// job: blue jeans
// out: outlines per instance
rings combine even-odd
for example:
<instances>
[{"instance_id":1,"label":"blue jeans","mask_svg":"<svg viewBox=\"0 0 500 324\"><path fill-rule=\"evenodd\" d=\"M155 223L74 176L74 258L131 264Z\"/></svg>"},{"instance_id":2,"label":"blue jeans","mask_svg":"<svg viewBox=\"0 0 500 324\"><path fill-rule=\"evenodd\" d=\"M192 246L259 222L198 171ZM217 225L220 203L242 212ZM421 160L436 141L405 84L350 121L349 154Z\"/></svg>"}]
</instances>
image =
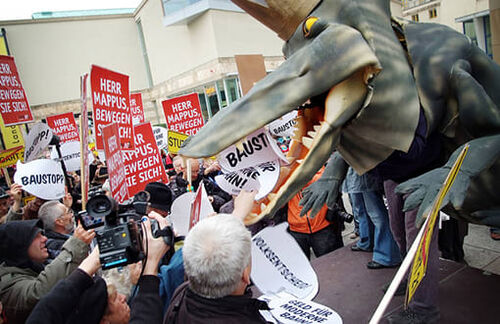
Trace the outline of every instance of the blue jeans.
<instances>
[{"instance_id":1,"label":"blue jeans","mask_svg":"<svg viewBox=\"0 0 500 324\"><path fill-rule=\"evenodd\" d=\"M358 218L360 239L357 244L359 248L366 250L373 248L373 261L387 266L398 265L401 261L401 255L398 247L393 237L390 229L388 213L383 201L381 193L374 191L366 191L368 192L352 193L349 194L352 202L353 212Z\"/></svg>"}]
</instances>

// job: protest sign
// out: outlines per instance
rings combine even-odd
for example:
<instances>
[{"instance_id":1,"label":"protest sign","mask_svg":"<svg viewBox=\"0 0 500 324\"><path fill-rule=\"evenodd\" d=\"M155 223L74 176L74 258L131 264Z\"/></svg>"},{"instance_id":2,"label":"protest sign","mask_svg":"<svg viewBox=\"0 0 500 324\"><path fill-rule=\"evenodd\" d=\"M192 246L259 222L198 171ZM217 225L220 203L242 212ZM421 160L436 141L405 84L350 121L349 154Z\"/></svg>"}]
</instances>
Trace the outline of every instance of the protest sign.
<instances>
[{"instance_id":1,"label":"protest sign","mask_svg":"<svg viewBox=\"0 0 500 324\"><path fill-rule=\"evenodd\" d=\"M204 124L198 94L196 93L186 95L162 101L162 105L167 123L168 129L189 135L194 135Z\"/></svg>"},{"instance_id":2,"label":"protest sign","mask_svg":"<svg viewBox=\"0 0 500 324\"><path fill-rule=\"evenodd\" d=\"M168 131L166 128L158 126L155 126L151 129L153 129L153 133L158 147L160 149L162 149L167 147L168 135Z\"/></svg>"},{"instance_id":3,"label":"protest sign","mask_svg":"<svg viewBox=\"0 0 500 324\"><path fill-rule=\"evenodd\" d=\"M93 65L91 66L91 87L93 107L93 112L96 141L97 150L103 150L102 133L102 128L107 125L112 123L118 125L119 132L119 136L121 140L121 149L130 150L134 150L133 124L129 101L129 77L125 75Z\"/></svg>"},{"instance_id":4,"label":"protest sign","mask_svg":"<svg viewBox=\"0 0 500 324\"><path fill-rule=\"evenodd\" d=\"M277 183L280 172L279 160L274 160L276 161L265 162L253 167L251 167L219 175L215 177L215 181L220 188L231 195L237 195L241 190L245 190L249 191L254 190L259 190L254 200L260 200L269 194Z\"/></svg>"},{"instance_id":5,"label":"protest sign","mask_svg":"<svg viewBox=\"0 0 500 324\"><path fill-rule=\"evenodd\" d=\"M24 146L24 140L22 134L21 129L19 125L7 126L4 125L3 121L0 116L0 130L2 134L3 139L5 148L7 150L12 148L16 148L20 146Z\"/></svg>"},{"instance_id":6,"label":"protest sign","mask_svg":"<svg viewBox=\"0 0 500 324\"><path fill-rule=\"evenodd\" d=\"M161 153L156 144L151 125L149 122L134 126L135 138L135 150L123 152L123 157L125 166L127 183L131 197L140 191L144 190L147 183L158 181L165 183L169 183L161 157Z\"/></svg>"},{"instance_id":7,"label":"protest sign","mask_svg":"<svg viewBox=\"0 0 500 324\"><path fill-rule=\"evenodd\" d=\"M136 93L134 94L130 94L130 106L133 124L136 125L136 124L145 123L144 110L142 99L142 94L140 93Z\"/></svg>"},{"instance_id":8,"label":"protest sign","mask_svg":"<svg viewBox=\"0 0 500 324\"><path fill-rule=\"evenodd\" d=\"M67 142L60 145L60 149L63 161L64 161L66 168L68 172L76 171L81 169L81 149L79 141L74 141L70 142ZM55 147L53 147L51 151L51 159L58 160L59 156ZM88 163L92 157L92 153L87 150L89 157L85 159Z\"/></svg>"},{"instance_id":9,"label":"protest sign","mask_svg":"<svg viewBox=\"0 0 500 324\"><path fill-rule=\"evenodd\" d=\"M268 124L269 131L272 135L280 137L291 137L294 135L295 127L297 123L296 119L298 113L296 109L290 112Z\"/></svg>"},{"instance_id":10,"label":"protest sign","mask_svg":"<svg viewBox=\"0 0 500 324\"><path fill-rule=\"evenodd\" d=\"M287 324L306 323L311 324L319 323L326 324L342 324L342 320L339 314L330 308L308 300L299 299L282 291L281 293L271 296L266 295L258 298L265 301L266 301L270 309L270 312L274 318L280 323Z\"/></svg>"},{"instance_id":11,"label":"protest sign","mask_svg":"<svg viewBox=\"0 0 500 324\"><path fill-rule=\"evenodd\" d=\"M168 152L169 152L173 154L177 154L183 142L189 137L188 135L173 131L169 130L168 131Z\"/></svg>"},{"instance_id":12,"label":"protest sign","mask_svg":"<svg viewBox=\"0 0 500 324\"><path fill-rule=\"evenodd\" d=\"M0 152L0 168L3 168L14 165L19 159L22 163L24 160L24 147L20 146L19 147L13 148Z\"/></svg>"},{"instance_id":13,"label":"protest sign","mask_svg":"<svg viewBox=\"0 0 500 324\"><path fill-rule=\"evenodd\" d=\"M25 163L17 162L17 170L14 176L14 181L22 186L23 190L39 198L47 200L56 200L65 196L65 177L59 162L48 159L40 159Z\"/></svg>"},{"instance_id":14,"label":"protest sign","mask_svg":"<svg viewBox=\"0 0 500 324\"><path fill-rule=\"evenodd\" d=\"M5 125L8 126L24 123L31 122L34 120L27 100L26 95L21 83L13 57L0 55L0 112Z\"/></svg>"},{"instance_id":15,"label":"protest sign","mask_svg":"<svg viewBox=\"0 0 500 324\"><path fill-rule=\"evenodd\" d=\"M201 182L199 186L194 200L191 206L189 225L189 230L199 222L202 218L202 216L207 216L209 213L214 212L208 198L203 182ZM207 211L202 215L203 201L206 205L205 210ZM208 201L208 206L206 203Z\"/></svg>"},{"instance_id":16,"label":"protest sign","mask_svg":"<svg viewBox=\"0 0 500 324\"><path fill-rule=\"evenodd\" d=\"M45 123L39 122L32 126L25 140L25 151L24 158L25 162L29 162L37 158L44 149L47 148L52 139L53 135L51 129Z\"/></svg>"},{"instance_id":17,"label":"protest sign","mask_svg":"<svg viewBox=\"0 0 500 324\"><path fill-rule=\"evenodd\" d=\"M262 163L272 161L278 159L288 162L283 154L279 154L280 150L278 146L265 129L260 129L247 136L247 139L241 145L233 145L227 148L218 154L217 158L224 173L228 173L234 171L255 166Z\"/></svg>"},{"instance_id":18,"label":"protest sign","mask_svg":"<svg viewBox=\"0 0 500 324\"><path fill-rule=\"evenodd\" d=\"M293 237L286 230L288 225L286 222L277 226L265 228L252 238L252 267L251 278L259 290L265 294L275 294L283 290L299 299L305 299L312 300L318 291L318 279L307 258Z\"/></svg>"},{"instance_id":19,"label":"protest sign","mask_svg":"<svg viewBox=\"0 0 500 324\"><path fill-rule=\"evenodd\" d=\"M122 203L129 198L129 194L127 186L125 168L122 157L118 125L114 124L111 124L104 127L102 131L104 145L104 149L106 157L106 164L108 168L109 181L113 197L118 203Z\"/></svg>"},{"instance_id":20,"label":"protest sign","mask_svg":"<svg viewBox=\"0 0 500 324\"><path fill-rule=\"evenodd\" d=\"M80 141L81 167L80 171L81 187L82 205L82 209L85 209L88 198L88 192L90 184L89 173L90 175L89 169L90 161L89 156L87 152L90 152L88 144L89 126L88 114L87 101L87 82L88 74L86 73L80 77L80 91L81 113L79 118L80 132Z\"/></svg>"},{"instance_id":21,"label":"protest sign","mask_svg":"<svg viewBox=\"0 0 500 324\"><path fill-rule=\"evenodd\" d=\"M196 193L192 192L186 192L175 199L171 206L171 210L170 219L176 232L179 234L177 235L185 236L189 232L190 226L191 214L192 206L194 202L196 197ZM202 194L201 199L201 206L196 208L200 208L198 219L201 220L214 212L213 208L207 196L205 190L205 195ZM200 182L200 186L202 186L204 182Z\"/></svg>"},{"instance_id":22,"label":"protest sign","mask_svg":"<svg viewBox=\"0 0 500 324\"><path fill-rule=\"evenodd\" d=\"M76 122L73 113L69 112L69 113L60 114L58 115L50 116L46 118L48 126L50 127L54 134L58 136L61 144L67 142L75 141L79 141L79 135Z\"/></svg>"}]
</instances>

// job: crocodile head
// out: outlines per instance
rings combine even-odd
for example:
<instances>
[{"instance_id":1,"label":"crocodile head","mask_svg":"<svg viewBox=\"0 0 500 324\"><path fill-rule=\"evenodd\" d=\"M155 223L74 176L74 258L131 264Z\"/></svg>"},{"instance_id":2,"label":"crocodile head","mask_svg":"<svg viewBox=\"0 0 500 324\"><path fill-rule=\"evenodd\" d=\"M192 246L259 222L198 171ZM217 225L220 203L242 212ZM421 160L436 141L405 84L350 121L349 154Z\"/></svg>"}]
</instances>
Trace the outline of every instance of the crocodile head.
<instances>
[{"instance_id":1,"label":"crocodile head","mask_svg":"<svg viewBox=\"0 0 500 324\"><path fill-rule=\"evenodd\" d=\"M178 154L190 157L205 157L214 155L272 121L308 102L309 108L299 110L298 127L288 154L290 165L283 167L279 182L275 189L245 222L252 223L267 215L272 215L309 181L319 168L324 164L336 148L347 162L359 173L366 172L388 157L396 149L406 151L411 143L418 119L419 109L417 93L405 53L392 28L388 0L323 0L301 21L283 47L286 60L280 67L260 81L243 97L214 116L195 136L187 140ZM252 1L251 6L265 6L268 1L276 5L277 0Z\"/></svg>"}]
</instances>

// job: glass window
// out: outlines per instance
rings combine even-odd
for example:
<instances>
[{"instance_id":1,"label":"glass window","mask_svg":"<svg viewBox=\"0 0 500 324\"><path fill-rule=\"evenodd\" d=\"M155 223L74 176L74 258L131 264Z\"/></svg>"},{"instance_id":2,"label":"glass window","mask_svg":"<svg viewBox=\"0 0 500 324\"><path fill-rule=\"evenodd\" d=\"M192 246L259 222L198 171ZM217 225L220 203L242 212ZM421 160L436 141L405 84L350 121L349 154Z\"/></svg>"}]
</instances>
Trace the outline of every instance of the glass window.
<instances>
[{"instance_id":1,"label":"glass window","mask_svg":"<svg viewBox=\"0 0 500 324\"><path fill-rule=\"evenodd\" d=\"M418 22L419 20L419 16L420 15L416 14L411 16L412 20L413 21Z\"/></svg>"},{"instance_id":2,"label":"glass window","mask_svg":"<svg viewBox=\"0 0 500 324\"><path fill-rule=\"evenodd\" d=\"M237 79L235 78L231 78L229 79L225 79L226 91L227 89L227 95L229 103L231 103L237 100L240 96Z\"/></svg>"},{"instance_id":3,"label":"glass window","mask_svg":"<svg viewBox=\"0 0 500 324\"><path fill-rule=\"evenodd\" d=\"M216 89L215 82L204 87L205 89L205 93L208 101L208 105L209 115L212 116L216 114L219 110L219 102Z\"/></svg>"},{"instance_id":4,"label":"glass window","mask_svg":"<svg viewBox=\"0 0 500 324\"><path fill-rule=\"evenodd\" d=\"M485 35L486 41L486 52L492 59L492 39L490 21L490 16L486 16L483 18L484 24Z\"/></svg>"},{"instance_id":5,"label":"glass window","mask_svg":"<svg viewBox=\"0 0 500 324\"><path fill-rule=\"evenodd\" d=\"M217 84L218 97L220 104L221 108L224 108L228 106L228 104L226 96L225 89L224 85L223 80L219 80L216 84Z\"/></svg>"},{"instance_id":6,"label":"glass window","mask_svg":"<svg viewBox=\"0 0 500 324\"><path fill-rule=\"evenodd\" d=\"M471 20L467 21L466 21L463 23L464 33L466 35L471 39L473 43L477 45L477 38L473 21Z\"/></svg>"},{"instance_id":7,"label":"glass window","mask_svg":"<svg viewBox=\"0 0 500 324\"><path fill-rule=\"evenodd\" d=\"M433 8L429 10L429 18L431 18L432 19L437 17L437 9L435 8Z\"/></svg>"}]
</instances>

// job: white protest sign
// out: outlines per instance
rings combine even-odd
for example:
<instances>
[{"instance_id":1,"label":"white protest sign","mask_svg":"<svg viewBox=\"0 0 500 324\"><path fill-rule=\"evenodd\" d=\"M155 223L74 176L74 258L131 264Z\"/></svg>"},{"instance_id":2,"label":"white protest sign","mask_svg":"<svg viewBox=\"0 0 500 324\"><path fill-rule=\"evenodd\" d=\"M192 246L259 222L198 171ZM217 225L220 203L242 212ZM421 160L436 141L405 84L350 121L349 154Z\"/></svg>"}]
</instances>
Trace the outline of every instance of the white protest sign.
<instances>
[{"instance_id":1,"label":"white protest sign","mask_svg":"<svg viewBox=\"0 0 500 324\"><path fill-rule=\"evenodd\" d=\"M189 232L191 213L191 207L196 197L196 193L192 192L186 192L174 200L172 204L171 209L170 219L172 223L175 230L179 235L184 236ZM206 194L202 196L201 203L201 208L199 214L199 220L206 218L210 214L214 212L213 208ZM204 185L201 182L200 185Z\"/></svg>"},{"instance_id":2,"label":"white protest sign","mask_svg":"<svg viewBox=\"0 0 500 324\"><path fill-rule=\"evenodd\" d=\"M35 196L45 200L56 200L65 196L65 178L60 163L49 159L40 159L26 163L17 162L17 170L14 176L14 181L17 183L22 185L23 190L24 190Z\"/></svg>"},{"instance_id":3,"label":"white protest sign","mask_svg":"<svg viewBox=\"0 0 500 324\"><path fill-rule=\"evenodd\" d=\"M40 122L33 125L30 130L25 139L25 144L24 161L29 162L37 158L42 152L49 144L52 139L53 134L52 131L47 124Z\"/></svg>"},{"instance_id":4,"label":"white protest sign","mask_svg":"<svg viewBox=\"0 0 500 324\"><path fill-rule=\"evenodd\" d=\"M295 110L288 113L268 124L269 131L272 135L282 137L292 137L294 133L297 122L296 120L298 112Z\"/></svg>"},{"instance_id":5,"label":"white protest sign","mask_svg":"<svg viewBox=\"0 0 500 324\"><path fill-rule=\"evenodd\" d=\"M158 126L155 126L151 129L153 129L153 133L158 147L160 149L167 147L168 141L168 131L166 128Z\"/></svg>"},{"instance_id":6,"label":"white protest sign","mask_svg":"<svg viewBox=\"0 0 500 324\"><path fill-rule=\"evenodd\" d=\"M279 153L281 151L266 129L260 129L247 136L246 141L243 142L239 149L236 145L232 145L217 155L217 158L224 173L228 173L234 171L255 166L262 163L280 159L288 163L285 156Z\"/></svg>"},{"instance_id":7,"label":"white protest sign","mask_svg":"<svg viewBox=\"0 0 500 324\"><path fill-rule=\"evenodd\" d=\"M68 172L80 170L81 166L81 149L79 141L72 141L61 144L60 148L62 156L62 160L64 161L66 168ZM51 152L51 159L56 160L60 158L54 145ZM88 156L87 162L93 159L91 151L88 152L89 158Z\"/></svg>"},{"instance_id":8,"label":"white protest sign","mask_svg":"<svg viewBox=\"0 0 500 324\"><path fill-rule=\"evenodd\" d=\"M342 320L339 314L330 308L314 302L305 300L301 300L284 292L274 296L263 296L258 299L266 300L270 310L270 312L275 319L280 323L286 324L307 323L316 324L314 323L331 324L342 324Z\"/></svg>"},{"instance_id":9,"label":"white protest sign","mask_svg":"<svg viewBox=\"0 0 500 324\"><path fill-rule=\"evenodd\" d=\"M303 299L312 300L317 293L319 285L317 277L308 260L295 240L286 230L288 225L286 222L274 227L267 227L255 235L252 239L252 267L251 278L259 290L265 294L271 295L283 290L299 299Z\"/></svg>"},{"instance_id":10,"label":"white protest sign","mask_svg":"<svg viewBox=\"0 0 500 324\"><path fill-rule=\"evenodd\" d=\"M278 180L280 172L279 160L274 160L276 161L265 162L256 166L216 176L215 181L220 188L231 195L237 195L242 190L259 190L254 200L259 200L265 197L268 193L272 191Z\"/></svg>"}]
</instances>

